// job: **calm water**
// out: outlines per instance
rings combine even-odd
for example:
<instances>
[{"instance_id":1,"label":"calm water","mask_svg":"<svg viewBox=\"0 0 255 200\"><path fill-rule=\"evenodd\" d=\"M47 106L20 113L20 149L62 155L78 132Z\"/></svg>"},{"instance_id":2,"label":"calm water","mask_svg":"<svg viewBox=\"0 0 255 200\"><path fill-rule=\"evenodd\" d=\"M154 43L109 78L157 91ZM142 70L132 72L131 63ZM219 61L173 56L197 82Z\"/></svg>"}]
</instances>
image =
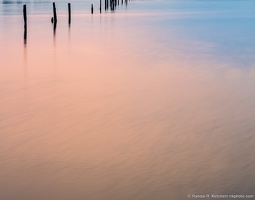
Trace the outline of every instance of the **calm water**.
<instances>
[{"instance_id":1,"label":"calm water","mask_svg":"<svg viewBox=\"0 0 255 200\"><path fill-rule=\"evenodd\" d=\"M28 2L28 23L27 42L23 38L22 0L18 3L11 1L0 4L0 200L185 200L189 194L255 194L255 69L255 0L186 0L132 1L125 5L120 5L114 13L109 11L98 14L98 1L72 1L72 25L68 27L66 1L57 1L58 23L55 32L50 21L52 14L52 4L48 1ZM95 5L95 15L90 15L90 3Z\"/></svg>"}]
</instances>

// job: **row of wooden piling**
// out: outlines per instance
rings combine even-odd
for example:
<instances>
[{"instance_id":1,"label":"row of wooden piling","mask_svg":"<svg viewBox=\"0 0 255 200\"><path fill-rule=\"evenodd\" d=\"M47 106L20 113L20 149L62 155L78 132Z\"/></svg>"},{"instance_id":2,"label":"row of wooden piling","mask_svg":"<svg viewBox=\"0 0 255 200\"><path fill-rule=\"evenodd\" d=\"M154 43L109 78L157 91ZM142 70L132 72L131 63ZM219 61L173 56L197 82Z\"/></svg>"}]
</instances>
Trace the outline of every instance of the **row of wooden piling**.
<instances>
[{"instance_id":1,"label":"row of wooden piling","mask_svg":"<svg viewBox=\"0 0 255 200\"><path fill-rule=\"evenodd\" d=\"M110 8L113 12L116 8L116 6L120 4L120 1L122 5L125 1L126 5L128 1L130 1L131 0L105 0L105 10L107 10L109 9L109 5L110 3ZM27 4L23 5L23 10L24 28L24 41L26 44L27 34L27 10L26 5ZM54 33L55 33L57 22L57 18L56 5L54 1L53 3L53 18L52 16L51 21L53 24L54 29ZM68 23L70 26L71 22L71 5L72 4L68 3ZM101 15L102 9L102 0L100 0L100 5L99 10ZM94 12L94 8L92 3L91 5L91 14L95 13Z\"/></svg>"},{"instance_id":2,"label":"row of wooden piling","mask_svg":"<svg viewBox=\"0 0 255 200\"><path fill-rule=\"evenodd\" d=\"M110 4L110 8L111 10L115 10L117 5L119 5L120 4L120 0L109 0L105 0L105 10L108 10L109 8L109 2ZM53 17L51 18L51 22L55 24L57 23L57 18L56 5L54 1L53 4ZM27 26L27 12L26 5L27 4L23 5L23 13L24 23L25 29ZM68 22L70 25L71 21L71 5L72 4L68 3ZM101 14L102 11L102 0L100 0L100 5L99 10ZM95 13L94 12L94 8L92 3L91 5L91 14ZM121 4L123 4L125 2L127 5L128 0L127 0L121 0Z\"/></svg>"}]
</instances>

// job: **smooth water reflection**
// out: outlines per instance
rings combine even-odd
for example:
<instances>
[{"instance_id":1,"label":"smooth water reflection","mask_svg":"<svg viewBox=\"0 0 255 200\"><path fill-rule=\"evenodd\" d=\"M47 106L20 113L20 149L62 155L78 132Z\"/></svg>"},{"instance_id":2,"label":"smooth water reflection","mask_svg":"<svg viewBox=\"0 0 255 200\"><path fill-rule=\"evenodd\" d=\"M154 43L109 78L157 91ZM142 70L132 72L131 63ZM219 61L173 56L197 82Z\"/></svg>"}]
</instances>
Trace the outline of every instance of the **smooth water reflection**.
<instances>
[{"instance_id":1,"label":"smooth water reflection","mask_svg":"<svg viewBox=\"0 0 255 200\"><path fill-rule=\"evenodd\" d=\"M220 12L208 10L212 3L193 1L189 3L170 3L176 8L175 12L153 12L154 2L134 2L130 2L130 10L91 16L87 14L74 14L69 28L66 14L59 15L56 30L50 22L50 15L33 15L29 17L27 40L24 44L22 16L0 16L0 53L1 57L0 78L0 199L17 200L23 199L30 200L77 200L83 199L96 200L121 200L140 199L149 200L188 199L187 194L255 194L254 169L255 131L254 119L255 95L254 42L255 29L251 27L254 14L252 13L243 18L243 10L255 4L251 0L249 5L239 8L240 1L229 2L224 9L233 15L225 15ZM148 11L136 12L142 4L146 4ZM222 21L217 20L220 13Z\"/></svg>"}]
</instances>

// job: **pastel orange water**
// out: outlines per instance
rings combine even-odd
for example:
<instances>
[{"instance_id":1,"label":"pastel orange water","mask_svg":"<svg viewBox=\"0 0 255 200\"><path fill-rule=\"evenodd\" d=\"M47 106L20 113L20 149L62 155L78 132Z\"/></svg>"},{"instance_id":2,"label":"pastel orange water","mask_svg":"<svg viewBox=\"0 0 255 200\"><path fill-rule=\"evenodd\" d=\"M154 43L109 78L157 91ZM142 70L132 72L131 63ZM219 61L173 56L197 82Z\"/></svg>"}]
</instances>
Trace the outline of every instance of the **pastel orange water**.
<instances>
[{"instance_id":1,"label":"pastel orange water","mask_svg":"<svg viewBox=\"0 0 255 200\"><path fill-rule=\"evenodd\" d=\"M47 14L33 15L29 17L27 41L24 45L22 19L19 15L9 16L0 16L1 26L0 40L1 44L0 91L0 199L7 200L33 199L62 200L101 200L168 199L179 200L188 199L188 194L252 194L254 190L254 171L255 163L253 153L255 149L254 127L255 72L251 54L238 54L233 50L229 54L215 55L224 49L219 46L220 38L212 39L218 33L210 33L211 25L216 22L209 21L214 13L205 14L181 10L175 13L137 12L131 10L123 12L96 14L92 17L87 13L78 13L73 15L71 27L66 23L66 14L60 14L55 35ZM187 21L191 18L195 21L189 30L190 34L184 34ZM208 38L191 35L198 30L202 33L208 33ZM204 16L208 18L207 25L197 26ZM220 35L227 40L228 30L223 28ZM236 39L236 45L242 44L242 37ZM245 33L250 34L255 31L247 28ZM244 51L252 51L252 46L247 46ZM139 2L134 2L134 9L139 6Z\"/></svg>"}]
</instances>

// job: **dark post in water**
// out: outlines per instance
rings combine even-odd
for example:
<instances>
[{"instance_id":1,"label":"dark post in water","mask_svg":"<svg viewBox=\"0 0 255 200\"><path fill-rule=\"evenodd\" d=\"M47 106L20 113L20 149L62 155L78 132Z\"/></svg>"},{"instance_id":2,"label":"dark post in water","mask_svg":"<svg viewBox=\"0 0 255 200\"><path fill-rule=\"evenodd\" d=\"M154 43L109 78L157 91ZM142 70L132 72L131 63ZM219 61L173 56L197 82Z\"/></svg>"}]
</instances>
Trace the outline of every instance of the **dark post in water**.
<instances>
[{"instance_id":1,"label":"dark post in water","mask_svg":"<svg viewBox=\"0 0 255 200\"><path fill-rule=\"evenodd\" d=\"M101 13L101 12L102 8L101 10L102 4L102 0L100 0L100 15Z\"/></svg>"},{"instance_id":2,"label":"dark post in water","mask_svg":"<svg viewBox=\"0 0 255 200\"><path fill-rule=\"evenodd\" d=\"M93 4L91 4L91 14L93 14Z\"/></svg>"},{"instance_id":3,"label":"dark post in water","mask_svg":"<svg viewBox=\"0 0 255 200\"><path fill-rule=\"evenodd\" d=\"M68 20L69 26L71 23L71 5L72 4L68 3Z\"/></svg>"},{"instance_id":4,"label":"dark post in water","mask_svg":"<svg viewBox=\"0 0 255 200\"><path fill-rule=\"evenodd\" d=\"M26 27L27 23L27 16L26 5L27 4L23 5L23 12L24 24Z\"/></svg>"},{"instance_id":5,"label":"dark post in water","mask_svg":"<svg viewBox=\"0 0 255 200\"><path fill-rule=\"evenodd\" d=\"M23 11L24 25L24 44L26 44L27 36L27 14L26 5L27 4L23 5Z\"/></svg>"},{"instance_id":6,"label":"dark post in water","mask_svg":"<svg viewBox=\"0 0 255 200\"><path fill-rule=\"evenodd\" d=\"M114 10L114 0L110 0L110 4L111 10Z\"/></svg>"},{"instance_id":7,"label":"dark post in water","mask_svg":"<svg viewBox=\"0 0 255 200\"><path fill-rule=\"evenodd\" d=\"M52 22L54 22L54 24L57 23L57 16L56 9L55 2L53 2L53 17L54 15Z\"/></svg>"}]
</instances>

